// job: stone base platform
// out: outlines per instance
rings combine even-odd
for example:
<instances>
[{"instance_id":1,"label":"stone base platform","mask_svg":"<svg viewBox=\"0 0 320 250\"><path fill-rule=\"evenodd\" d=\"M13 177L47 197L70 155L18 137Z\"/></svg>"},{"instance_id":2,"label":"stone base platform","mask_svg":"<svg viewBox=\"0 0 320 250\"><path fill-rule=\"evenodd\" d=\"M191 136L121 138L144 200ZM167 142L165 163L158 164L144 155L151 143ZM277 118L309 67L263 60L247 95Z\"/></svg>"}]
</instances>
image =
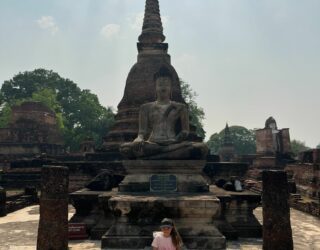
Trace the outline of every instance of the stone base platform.
<instances>
[{"instance_id":1,"label":"stone base platform","mask_svg":"<svg viewBox=\"0 0 320 250\"><path fill-rule=\"evenodd\" d=\"M249 238L262 238L262 226L254 215L253 212L257 207L261 205L261 196L250 191L246 190L242 192L237 192L227 191L214 185L210 186L210 191L216 195L219 199L221 204L221 213L220 218L215 219L214 223L221 232L225 235L227 239L237 239L238 237Z\"/></svg>"},{"instance_id":2,"label":"stone base platform","mask_svg":"<svg viewBox=\"0 0 320 250\"><path fill-rule=\"evenodd\" d=\"M191 227L199 231L207 225L216 233L217 228L227 239L235 239L239 237L261 237L262 233L262 229L260 224L255 217L253 213L254 208L259 207L261 196L249 191L240 192L234 192L226 191L215 186L210 186L210 192L201 194L171 194L163 195L161 199L157 198L159 194L142 193L129 195L120 193L116 191L111 192L80 190L71 194L70 199L76 210L76 213L70 222L77 223L85 223L91 239L100 240L103 235L106 239L109 232L109 237L117 231L126 230L122 232L133 231L132 239L143 236L147 244L139 249L146 248L152 240L152 231L159 231L158 222L164 217L174 217L178 227L179 231L184 237L183 241L187 244L188 238L185 232L192 231ZM199 211L204 214L200 216L205 216L204 208L208 208L209 213L213 213L212 220L216 228L211 226L207 217L203 218L199 217ZM189 217L179 218L178 214L185 214L188 213ZM170 209L174 204L178 205L176 209ZM134 224L129 231L128 223ZM214 209L209 210L210 203ZM109 199L110 203L113 207L109 207ZM118 247L122 250L126 247ZM220 201L220 205L218 202L216 196ZM126 197L128 203L124 202ZM219 204L219 209L215 209ZM149 211L149 207L153 208Z\"/></svg>"},{"instance_id":3,"label":"stone base platform","mask_svg":"<svg viewBox=\"0 0 320 250\"><path fill-rule=\"evenodd\" d=\"M177 179L177 192L189 192L193 193L204 192L209 192L209 186L207 182L202 173L202 171L205 165L205 161L201 160L167 160L163 161L151 160L126 160L128 161L123 161L123 165L126 170L128 174L119 186L119 192L150 192L150 177L156 173L159 175L163 174L168 175L174 175Z\"/></svg>"},{"instance_id":4,"label":"stone base platform","mask_svg":"<svg viewBox=\"0 0 320 250\"><path fill-rule=\"evenodd\" d=\"M102 203L100 201L100 196L104 195L104 200L107 196L111 197L118 193L115 191L106 192L102 191L91 191L87 189L83 189L70 194L70 198L71 204L75 207L76 211L75 215L70 219L69 223L85 223L87 232L90 236L90 239L95 240L100 240L101 238L114 222L114 217L111 213L108 207L108 203L106 207L102 207Z\"/></svg>"},{"instance_id":5,"label":"stone base platform","mask_svg":"<svg viewBox=\"0 0 320 250\"><path fill-rule=\"evenodd\" d=\"M166 217L172 218L175 222L178 230L181 235L185 247L189 249L225 249L226 239L213 224L213 219L220 216L220 202L218 198L212 195L190 194L177 193L173 194L159 195L147 193L144 195L140 193L138 194L119 194L110 198L109 195L99 197L103 204L107 203L115 217L114 223L102 238L102 248L111 249L121 249L125 248L132 249L136 249L143 248L151 245L154 231L159 231L159 225L162 219Z\"/></svg>"}]
</instances>

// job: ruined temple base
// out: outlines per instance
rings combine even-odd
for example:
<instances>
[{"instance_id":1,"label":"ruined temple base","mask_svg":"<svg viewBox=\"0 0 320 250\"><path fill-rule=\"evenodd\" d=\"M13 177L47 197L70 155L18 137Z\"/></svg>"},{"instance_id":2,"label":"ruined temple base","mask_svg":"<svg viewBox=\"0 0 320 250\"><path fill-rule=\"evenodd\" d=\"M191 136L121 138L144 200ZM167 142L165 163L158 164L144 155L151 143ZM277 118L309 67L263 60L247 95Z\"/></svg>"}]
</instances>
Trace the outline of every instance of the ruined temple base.
<instances>
[{"instance_id":1,"label":"ruined temple base","mask_svg":"<svg viewBox=\"0 0 320 250\"><path fill-rule=\"evenodd\" d=\"M162 199L168 199L167 203L172 207L173 203L177 205L177 209L165 209L170 214L164 214L168 217L172 217L170 211L179 211L178 205L184 208L191 208L189 201L194 201L193 206L206 206L206 202L202 201L204 197L209 197L207 208L212 198L215 205L216 196L220 201L219 215L214 214L212 222L227 239L236 239L239 237L261 237L262 233L261 226L254 216L253 211L260 203L260 196L249 191L240 192L242 193L226 191L215 186L210 186L210 192L202 194L174 194L164 195ZM124 194L122 195L116 191L107 192L101 191L91 191L84 189L73 193L69 196L76 211L76 213L69 223L85 223L91 239L101 240L103 235L107 236L108 231L111 227L116 228L117 223L128 229L128 222L123 219L124 214L117 213L120 209L110 210L109 201L113 196L116 203L110 201L111 204L117 204L122 206L125 197L131 197L125 207L130 209L125 213L130 215L131 207L129 202L138 197L143 200L135 207L143 206L155 204L158 195L149 193L131 194L132 195ZM144 237L149 242L152 238L152 232L159 230L158 222L150 226L145 225L139 229L146 234ZM192 226L197 224L199 229L199 224L203 221L199 218L193 220L188 217L184 219L186 225ZM142 218L154 218L153 221L162 219L153 217L144 211L141 215ZM181 219L174 217L179 224ZM195 202L195 198L199 198L199 202ZM179 232L182 232L178 223ZM192 210L198 211L198 209L194 208ZM154 211L150 214L157 214ZM207 223L203 223L201 227Z\"/></svg>"},{"instance_id":2,"label":"ruined temple base","mask_svg":"<svg viewBox=\"0 0 320 250\"><path fill-rule=\"evenodd\" d=\"M227 191L221 188L212 185L209 190L216 195L220 201L221 205L221 211L220 218L214 220L214 223L227 239L231 239L234 240L239 238L237 237L246 238L262 238L262 227L257 219L254 214L254 210L260 205L261 200L261 196L245 189L243 192L237 192Z\"/></svg>"},{"instance_id":3,"label":"ruined temple base","mask_svg":"<svg viewBox=\"0 0 320 250\"><path fill-rule=\"evenodd\" d=\"M160 161L144 160L137 160L133 161L122 161L127 175L119 186L119 190L115 190L111 192L97 192L82 190L71 194L71 200L77 212L71 222L81 222L86 224L92 238L99 239L102 235L101 244L102 249L141 249L152 244L153 232L158 231L161 220L166 217L173 219L182 238L184 245L187 249L226 249L226 238L236 238L240 236L253 236L242 233L248 231L252 232L261 229L260 224L254 219L253 210L260 203L260 195L251 194L245 195L244 192L240 194L222 193L217 190L211 190L206 180L202 174L202 170L205 165L205 161L181 160L164 160Z\"/></svg>"},{"instance_id":4,"label":"ruined temple base","mask_svg":"<svg viewBox=\"0 0 320 250\"><path fill-rule=\"evenodd\" d=\"M212 223L215 218L219 217L220 213L220 203L219 199L211 194L206 195L194 194L167 194L159 195L147 193L140 193L138 194L119 194L114 196L104 195L100 196L100 200L103 204L107 204L116 217L113 224L102 238L102 248L111 249L121 249L125 248L132 249L138 249L150 246L153 239L153 231L159 231L159 225L161 220L166 217L172 218L176 223L177 228L183 240L184 246L189 249L225 249L226 243L225 238Z\"/></svg>"},{"instance_id":5,"label":"ruined temple base","mask_svg":"<svg viewBox=\"0 0 320 250\"><path fill-rule=\"evenodd\" d=\"M276 168L278 167L277 158L273 156L264 156L260 157L256 158L253 163L256 168L261 169L271 169Z\"/></svg>"}]
</instances>

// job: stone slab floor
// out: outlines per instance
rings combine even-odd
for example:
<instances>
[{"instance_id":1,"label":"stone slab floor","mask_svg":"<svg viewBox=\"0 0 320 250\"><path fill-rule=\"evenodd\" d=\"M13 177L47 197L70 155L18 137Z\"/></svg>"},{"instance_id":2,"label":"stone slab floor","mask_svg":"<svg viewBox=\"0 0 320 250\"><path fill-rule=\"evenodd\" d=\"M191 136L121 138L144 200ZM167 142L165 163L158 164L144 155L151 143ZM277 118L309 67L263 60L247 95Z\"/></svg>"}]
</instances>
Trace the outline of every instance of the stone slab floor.
<instances>
[{"instance_id":1,"label":"stone slab floor","mask_svg":"<svg viewBox=\"0 0 320 250\"><path fill-rule=\"evenodd\" d=\"M35 250L39 215L39 206L31 206L9 214L5 217L0 218L0 250ZM295 250L320 250L320 219L311 216L293 209L291 211L291 220L294 238ZM255 250L262 249L262 239L241 239L238 241L232 242L228 242L228 250ZM70 250L82 250L86 249L96 250L100 249L100 241L70 241L69 246ZM255 210L256 217L261 221L261 208ZM70 218L74 212L73 208L70 205L69 214Z\"/></svg>"}]
</instances>

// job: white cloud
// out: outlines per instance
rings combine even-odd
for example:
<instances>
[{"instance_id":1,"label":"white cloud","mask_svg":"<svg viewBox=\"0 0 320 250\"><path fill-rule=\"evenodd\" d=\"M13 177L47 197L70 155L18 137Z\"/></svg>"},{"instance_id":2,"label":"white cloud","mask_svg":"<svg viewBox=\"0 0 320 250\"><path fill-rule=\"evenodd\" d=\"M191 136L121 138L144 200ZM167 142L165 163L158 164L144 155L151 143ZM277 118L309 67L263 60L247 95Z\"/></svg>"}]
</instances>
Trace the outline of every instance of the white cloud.
<instances>
[{"instance_id":1,"label":"white cloud","mask_svg":"<svg viewBox=\"0 0 320 250\"><path fill-rule=\"evenodd\" d=\"M51 16L42 16L41 18L37 20L37 22L38 26L42 29L47 30L53 35L54 35L60 30L55 22L54 18Z\"/></svg>"},{"instance_id":2,"label":"white cloud","mask_svg":"<svg viewBox=\"0 0 320 250\"><path fill-rule=\"evenodd\" d=\"M129 19L130 25L132 29L137 30L141 30L142 28L144 16L144 12L140 12L136 14L130 18Z\"/></svg>"},{"instance_id":3,"label":"white cloud","mask_svg":"<svg viewBox=\"0 0 320 250\"><path fill-rule=\"evenodd\" d=\"M163 27L166 28L169 22L169 16L163 16L161 17L162 21Z\"/></svg>"},{"instance_id":4,"label":"white cloud","mask_svg":"<svg viewBox=\"0 0 320 250\"><path fill-rule=\"evenodd\" d=\"M101 29L100 34L107 39L109 39L119 34L120 30L120 25L116 24L108 24L106 25Z\"/></svg>"}]
</instances>

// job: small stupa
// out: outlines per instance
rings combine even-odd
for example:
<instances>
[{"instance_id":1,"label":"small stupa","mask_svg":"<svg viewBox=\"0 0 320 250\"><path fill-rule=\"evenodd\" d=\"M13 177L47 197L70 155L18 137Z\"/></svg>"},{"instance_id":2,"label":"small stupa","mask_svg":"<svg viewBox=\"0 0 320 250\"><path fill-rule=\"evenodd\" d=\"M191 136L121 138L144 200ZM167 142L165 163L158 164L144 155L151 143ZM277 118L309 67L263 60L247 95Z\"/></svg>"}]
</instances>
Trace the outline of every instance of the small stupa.
<instances>
[{"instance_id":1,"label":"small stupa","mask_svg":"<svg viewBox=\"0 0 320 250\"><path fill-rule=\"evenodd\" d=\"M221 163L222 162L228 162L232 161L235 155L235 151L233 143L231 137L230 128L229 130L228 122L224 130L224 134L223 143L219 151L219 155Z\"/></svg>"}]
</instances>

